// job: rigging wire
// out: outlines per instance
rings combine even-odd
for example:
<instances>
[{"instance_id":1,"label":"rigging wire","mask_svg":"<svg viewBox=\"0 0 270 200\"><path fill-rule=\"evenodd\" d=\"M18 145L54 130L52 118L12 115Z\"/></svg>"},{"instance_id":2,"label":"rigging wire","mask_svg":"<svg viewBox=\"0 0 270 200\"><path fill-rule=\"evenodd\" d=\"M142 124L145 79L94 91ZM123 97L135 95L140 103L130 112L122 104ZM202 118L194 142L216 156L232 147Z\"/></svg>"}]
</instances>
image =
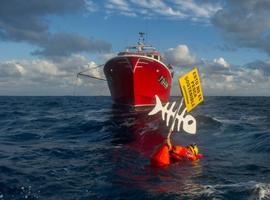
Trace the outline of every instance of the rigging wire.
<instances>
[{"instance_id":1,"label":"rigging wire","mask_svg":"<svg viewBox=\"0 0 270 200\"><path fill-rule=\"evenodd\" d=\"M79 80L78 76L76 77L75 78L73 84L73 96L77 96L76 92L78 85Z\"/></svg>"},{"instance_id":2,"label":"rigging wire","mask_svg":"<svg viewBox=\"0 0 270 200\"><path fill-rule=\"evenodd\" d=\"M104 66L104 64L100 65L99 65L95 67L86 69L87 70L82 71L78 73L77 74L77 78L80 76L82 76L95 79L100 80L106 81L106 79L98 77L92 75L84 74L84 72L85 72L99 68Z\"/></svg>"},{"instance_id":3,"label":"rigging wire","mask_svg":"<svg viewBox=\"0 0 270 200\"><path fill-rule=\"evenodd\" d=\"M86 74L84 74L85 72L93 70L104 66L104 64L91 68L89 68L78 73L77 74L73 83L74 83L73 86L73 96L76 96L76 92L79 82L79 76L90 78L98 80L106 81L106 79L90 75Z\"/></svg>"},{"instance_id":4,"label":"rigging wire","mask_svg":"<svg viewBox=\"0 0 270 200\"><path fill-rule=\"evenodd\" d=\"M99 68L103 66L104 66L104 64L100 64L102 65L99 65L95 67L86 69L86 70L80 72L78 73L83 73L90 70Z\"/></svg>"},{"instance_id":5,"label":"rigging wire","mask_svg":"<svg viewBox=\"0 0 270 200\"><path fill-rule=\"evenodd\" d=\"M81 72L77 74L77 78L80 76L82 76L95 79L100 80L106 81L106 79L101 78L89 75L85 74L82 74Z\"/></svg>"}]
</instances>

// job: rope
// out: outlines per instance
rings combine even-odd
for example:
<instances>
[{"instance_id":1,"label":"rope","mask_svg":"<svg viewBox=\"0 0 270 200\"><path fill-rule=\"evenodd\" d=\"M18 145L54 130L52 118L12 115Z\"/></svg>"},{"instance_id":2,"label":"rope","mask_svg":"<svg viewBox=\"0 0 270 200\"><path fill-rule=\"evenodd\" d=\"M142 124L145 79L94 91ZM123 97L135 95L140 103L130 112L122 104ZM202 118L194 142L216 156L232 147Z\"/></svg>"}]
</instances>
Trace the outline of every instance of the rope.
<instances>
[{"instance_id":1,"label":"rope","mask_svg":"<svg viewBox=\"0 0 270 200\"><path fill-rule=\"evenodd\" d=\"M104 64L100 64L102 65L99 65L95 67L86 69L87 70L82 71L77 74L77 79L78 77L78 76L82 76L95 79L100 80L106 81L106 79L97 77L91 75L83 74L85 72L95 69L99 68L104 66Z\"/></svg>"},{"instance_id":2,"label":"rope","mask_svg":"<svg viewBox=\"0 0 270 200\"><path fill-rule=\"evenodd\" d=\"M80 73L78 74L83 73L90 70L98 68L104 66L104 64L100 64L102 65L99 65L95 67L86 69L86 70L79 72Z\"/></svg>"},{"instance_id":3,"label":"rope","mask_svg":"<svg viewBox=\"0 0 270 200\"><path fill-rule=\"evenodd\" d=\"M173 129L175 124L176 118L182 106L183 102L183 97L181 101L181 102L174 116L172 123L170 127L169 132L166 139L167 143L171 149L172 144L171 146L171 136L173 132Z\"/></svg>"},{"instance_id":4,"label":"rope","mask_svg":"<svg viewBox=\"0 0 270 200\"><path fill-rule=\"evenodd\" d=\"M106 79L101 78L89 75L83 74L81 73L83 72L81 72L77 74L77 78L79 76L83 76L95 79L100 80L106 81Z\"/></svg>"}]
</instances>

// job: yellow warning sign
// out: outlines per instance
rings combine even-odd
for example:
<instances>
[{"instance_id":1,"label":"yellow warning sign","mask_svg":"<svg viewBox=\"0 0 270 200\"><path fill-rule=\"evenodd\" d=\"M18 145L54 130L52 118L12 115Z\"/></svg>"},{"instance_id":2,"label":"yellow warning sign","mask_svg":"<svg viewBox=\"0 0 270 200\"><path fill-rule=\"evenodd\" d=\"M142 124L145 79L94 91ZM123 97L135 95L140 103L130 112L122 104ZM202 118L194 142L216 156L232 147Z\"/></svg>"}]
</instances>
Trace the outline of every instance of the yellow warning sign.
<instances>
[{"instance_id":1,"label":"yellow warning sign","mask_svg":"<svg viewBox=\"0 0 270 200\"><path fill-rule=\"evenodd\" d=\"M203 101L203 96L202 89L201 87L199 74L197 68L194 68L194 69L179 78L179 83L185 103L187 110L188 113L200 103Z\"/></svg>"}]
</instances>

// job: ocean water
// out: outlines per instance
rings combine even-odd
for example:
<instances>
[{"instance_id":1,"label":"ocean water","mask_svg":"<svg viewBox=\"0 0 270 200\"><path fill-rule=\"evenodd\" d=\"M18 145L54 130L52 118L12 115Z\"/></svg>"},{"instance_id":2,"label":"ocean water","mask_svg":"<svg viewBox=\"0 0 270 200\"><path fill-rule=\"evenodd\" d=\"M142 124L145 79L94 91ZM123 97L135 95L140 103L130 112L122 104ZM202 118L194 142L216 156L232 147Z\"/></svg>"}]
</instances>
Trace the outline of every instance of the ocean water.
<instances>
[{"instance_id":1,"label":"ocean water","mask_svg":"<svg viewBox=\"0 0 270 200\"><path fill-rule=\"evenodd\" d=\"M132 111L120 109L113 106L110 97L0 97L0 199L137 199L238 199L270 199L270 97L206 97L204 103L194 110L192 114L197 120L198 131L196 135L186 134L182 132L173 134L173 143L185 145L196 142L204 158L198 161L177 163L163 169L153 168L149 165L150 156L158 145L162 142L168 130L158 115L150 118L145 111ZM172 98L180 102L179 98Z\"/></svg>"}]
</instances>

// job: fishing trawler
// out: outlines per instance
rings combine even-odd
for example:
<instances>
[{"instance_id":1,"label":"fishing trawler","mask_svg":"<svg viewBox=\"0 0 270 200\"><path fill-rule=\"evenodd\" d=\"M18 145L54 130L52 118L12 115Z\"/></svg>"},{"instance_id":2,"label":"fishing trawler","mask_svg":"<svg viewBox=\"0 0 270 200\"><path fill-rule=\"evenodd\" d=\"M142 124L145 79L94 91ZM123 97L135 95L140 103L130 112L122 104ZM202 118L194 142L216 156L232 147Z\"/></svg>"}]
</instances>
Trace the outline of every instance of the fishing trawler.
<instances>
[{"instance_id":1,"label":"fishing trawler","mask_svg":"<svg viewBox=\"0 0 270 200\"><path fill-rule=\"evenodd\" d=\"M104 66L104 72L108 85L114 103L126 105L134 107L151 106L155 106L155 95L158 95L162 103L166 103L169 100L173 74L171 66L163 63L161 55L153 46L145 44L144 33L140 32L140 36L137 45L127 47L127 48L124 52L120 52L117 56L107 61Z\"/></svg>"}]
</instances>

